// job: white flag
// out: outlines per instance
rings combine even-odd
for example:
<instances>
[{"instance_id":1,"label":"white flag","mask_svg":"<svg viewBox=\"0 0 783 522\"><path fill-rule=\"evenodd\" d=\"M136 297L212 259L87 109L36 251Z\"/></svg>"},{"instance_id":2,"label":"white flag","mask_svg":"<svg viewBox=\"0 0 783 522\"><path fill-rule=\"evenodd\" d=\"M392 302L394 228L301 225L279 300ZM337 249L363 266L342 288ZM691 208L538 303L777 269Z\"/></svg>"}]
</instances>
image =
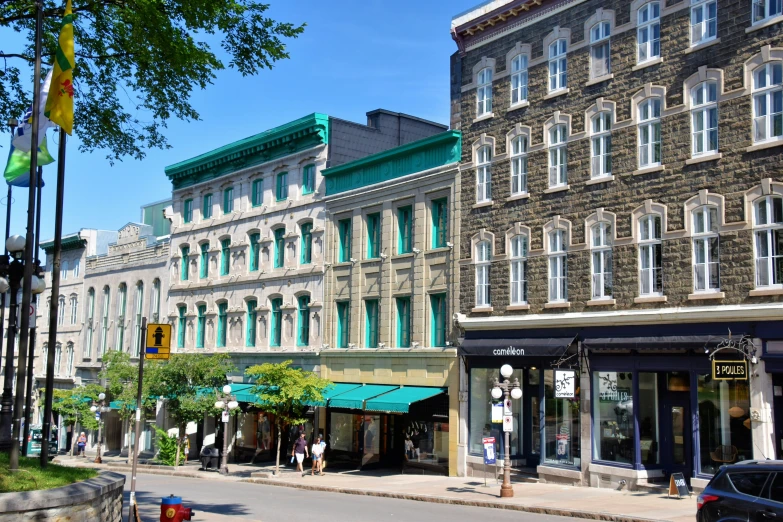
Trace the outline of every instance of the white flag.
<instances>
[{"instance_id":1,"label":"white flag","mask_svg":"<svg viewBox=\"0 0 783 522\"><path fill-rule=\"evenodd\" d=\"M25 114L23 120L20 124L14 131L12 142L13 147L24 152L30 152L31 148L32 134L32 107L30 107ZM45 135L46 130L54 125L49 119L44 116L44 111L52 77L52 70L51 68L42 85L39 102L39 120L38 143L39 147Z\"/></svg>"}]
</instances>

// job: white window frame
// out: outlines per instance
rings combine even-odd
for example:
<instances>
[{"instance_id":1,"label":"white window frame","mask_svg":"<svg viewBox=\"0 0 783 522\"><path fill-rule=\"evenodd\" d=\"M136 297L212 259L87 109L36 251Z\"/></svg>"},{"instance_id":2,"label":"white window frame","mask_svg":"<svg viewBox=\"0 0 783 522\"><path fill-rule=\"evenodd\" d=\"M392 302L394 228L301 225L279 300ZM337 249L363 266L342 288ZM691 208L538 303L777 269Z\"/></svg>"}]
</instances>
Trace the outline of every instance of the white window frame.
<instances>
[{"instance_id":1,"label":"white window frame","mask_svg":"<svg viewBox=\"0 0 783 522\"><path fill-rule=\"evenodd\" d=\"M556 124L549 128L548 132L549 134L548 152L549 162L549 188L563 187L568 184L567 169L567 152L568 130L566 124Z\"/></svg>"},{"instance_id":2,"label":"white window frame","mask_svg":"<svg viewBox=\"0 0 783 522\"><path fill-rule=\"evenodd\" d=\"M591 79L600 78L611 74L611 49L610 45L611 25L609 21L600 21L593 26L590 31L590 40L591 44L590 51L590 75ZM602 61L604 65L599 70L598 66Z\"/></svg>"},{"instance_id":3,"label":"white window frame","mask_svg":"<svg viewBox=\"0 0 783 522\"><path fill-rule=\"evenodd\" d=\"M783 0L753 0L752 5L752 23L753 25L761 23L783 15Z\"/></svg>"},{"instance_id":4,"label":"white window frame","mask_svg":"<svg viewBox=\"0 0 783 522\"><path fill-rule=\"evenodd\" d=\"M662 234L662 217L658 214L648 214L638 219L639 243L639 295L646 297L663 295L662 248L662 242L661 235L656 235L656 221L658 222L660 234ZM659 272L660 274L660 286L656 288Z\"/></svg>"},{"instance_id":5,"label":"white window frame","mask_svg":"<svg viewBox=\"0 0 783 522\"><path fill-rule=\"evenodd\" d=\"M58 326L62 326L64 324L65 312L65 297L61 295L58 299L58 311L57 322Z\"/></svg>"},{"instance_id":6,"label":"white window frame","mask_svg":"<svg viewBox=\"0 0 783 522\"><path fill-rule=\"evenodd\" d=\"M613 288L613 258L612 243L613 245L612 225L607 222L600 222L595 224L591 228L591 295L593 300L612 299L613 294L611 290ZM607 288L610 290L607 294Z\"/></svg>"},{"instance_id":7,"label":"white window frame","mask_svg":"<svg viewBox=\"0 0 783 522\"><path fill-rule=\"evenodd\" d=\"M67 280L69 265L67 261L63 260L61 263L61 268L60 266L61 273L60 277L61 281L63 281Z\"/></svg>"},{"instance_id":8,"label":"white window frame","mask_svg":"<svg viewBox=\"0 0 783 522\"><path fill-rule=\"evenodd\" d=\"M611 141L612 139L612 113L608 111L602 111L591 118L591 177L595 179L612 176L612 171Z\"/></svg>"},{"instance_id":9,"label":"white window frame","mask_svg":"<svg viewBox=\"0 0 783 522\"><path fill-rule=\"evenodd\" d=\"M78 278L80 270L80 261L81 260L77 259L74 264L73 271L73 276L74 278Z\"/></svg>"},{"instance_id":10,"label":"white window frame","mask_svg":"<svg viewBox=\"0 0 783 522\"><path fill-rule=\"evenodd\" d=\"M76 296L70 298L71 306L71 310L70 325L76 325L78 318L78 301Z\"/></svg>"},{"instance_id":11,"label":"white window frame","mask_svg":"<svg viewBox=\"0 0 783 522\"><path fill-rule=\"evenodd\" d=\"M691 121L692 143L692 156L695 157L718 153L718 147L718 87L716 81L705 81L694 87L691 91Z\"/></svg>"},{"instance_id":12,"label":"white window frame","mask_svg":"<svg viewBox=\"0 0 783 522\"><path fill-rule=\"evenodd\" d=\"M528 237L522 234L514 235L510 240L510 279L511 283L510 294L510 305L523 305L527 304L527 269Z\"/></svg>"},{"instance_id":13,"label":"white window frame","mask_svg":"<svg viewBox=\"0 0 783 522\"><path fill-rule=\"evenodd\" d=\"M477 117L480 117L488 115L492 113L492 70L489 66L479 71L477 78L477 82L478 86L477 91Z\"/></svg>"},{"instance_id":14,"label":"white window frame","mask_svg":"<svg viewBox=\"0 0 783 522\"><path fill-rule=\"evenodd\" d=\"M86 358L90 358L92 354L92 345L94 337L94 328L95 330L94 318L95 292L94 288L89 288L87 296L87 309L85 315L87 328L85 338L85 345L83 357Z\"/></svg>"},{"instance_id":15,"label":"white window frame","mask_svg":"<svg viewBox=\"0 0 783 522\"><path fill-rule=\"evenodd\" d=\"M695 293L714 293L720 291L720 246L718 228L718 210L715 206L706 205L693 209L692 216L693 236L692 241L693 287ZM713 286L713 279L716 279L717 284Z\"/></svg>"},{"instance_id":16,"label":"white window frame","mask_svg":"<svg viewBox=\"0 0 783 522\"><path fill-rule=\"evenodd\" d=\"M66 376L69 377L73 376L74 351L74 346L72 342L68 342L66 346L67 362L66 372Z\"/></svg>"},{"instance_id":17,"label":"white window frame","mask_svg":"<svg viewBox=\"0 0 783 522\"><path fill-rule=\"evenodd\" d=\"M140 356L142 340L141 333L144 295L144 286L143 282L138 282L136 286L136 294L134 316L134 326L133 353L134 358Z\"/></svg>"},{"instance_id":18,"label":"white window frame","mask_svg":"<svg viewBox=\"0 0 783 522\"><path fill-rule=\"evenodd\" d=\"M476 193L477 203L488 202L492 200L491 183L491 171L492 151L490 146L486 145L479 148L476 153Z\"/></svg>"},{"instance_id":19,"label":"white window frame","mask_svg":"<svg viewBox=\"0 0 783 522\"><path fill-rule=\"evenodd\" d=\"M54 369L54 373L55 377L60 375L60 367L62 352L62 345L58 342L55 346Z\"/></svg>"},{"instance_id":20,"label":"white window frame","mask_svg":"<svg viewBox=\"0 0 783 522\"><path fill-rule=\"evenodd\" d=\"M108 342L109 326L110 302L110 288L105 287L103 293L103 304L104 306L102 318L102 326L99 357L102 357L106 352Z\"/></svg>"},{"instance_id":21,"label":"white window frame","mask_svg":"<svg viewBox=\"0 0 783 522\"><path fill-rule=\"evenodd\" d=\"M638 107L638 154L639 168L649 168L661 165L662 148L661 125L662 99L658 97L651 97L643 100ZM657 161L655 157L656 144L657 146ZM654 141L657 130L658 140Z\"/></svg>"},{"instance_id":22,"label":"white window frame","mask_svg":"<svg viewBox=\"0 0 783 522\"><path fill-rule=\"evenodd\" d=\"M660 17L661 7L659 1L653 1L645 4L637 10L637 64L641 64L653 60L660 58L661 54L660 49ZM657 29L658 34L657 39L654 34Z\"/></svg>"},{"instance_id":23,"label":"white window frame","mask_svg":"<svg viewBox=\"0 0 783 522\"><path fill-rule=\"evenodd\" d=\"M783 62L779 61L765 63L754 70L752 75L753 89L753 143L762 143L783 140ZM777 134L775 129L777 123Z\"/></svg>"},{"instance_id":24,"label":"white window frame","mask_svg":"<svg viewBox=\"0 0 783 522\"><path fill-rule=\"evenodd\" d=\"M566 231L563 229L555 229L548 233L549 248L548 265L548 288L549 302L554 303L563 302L567 302L568 297L567 288L567 265L566 242Z\"/></svg>"},{"instance_id":25,"label":"white window frame","mask_svg":"<svg viewBox=\"0 0 783 522\"><path fill-rule=\"evenodd\" d=\"M691 47L717 39L717 0L691 0L690 23L690 29Z\"/></svg>"},{"instance_id":26,"label":"white window frame","mask_svg":"<svg viewBox=\"0 0 783 522\"><path fill-rule=\"evenodd\" d=\"M528 191L527 181L528 177L528 148L529 144L528 137L523 135L514 137L511 142L511 156L510 160L511 166L511 196L525 195Z\"/></svg>"},{"instance_id":27,"label":"white window frame","mask_svg":"<svg viewBox=\"0 0 783 522\"><path fill-rule=\"evenodd\" d=\"M550 44L548 50L549 62L549 71L548 92L552 93L567 89L567 42L565 38L559 38Z\"/></svg>"},{"instance_id":28,"label":"white window frame","mask_svg":"<svg viewBox=\"0 0 783 522\"><path fill-rule=\"evenodd\" d=\"M511 105L513 106L527 102L528 94L528 55L525 53L520 53L513 58L511 64L512 71L511 80Z\"/></svg>"},{"instance_id":29,"label":"white window frame","mask_svg":"<svg viewBox=\"0 0 783 522\"><path fill-rule=\"evenodd\" d=\"M483 240L476 243L476 283L475 287L476 291L476 308L491 307L490 296L490 281L489 281L491 262L491 245L490 240Z\"/></svg>"},{"instance_id":30,"label":"white window frame","mask_svg":"<svg viewBox=\"0 0 783 522\"><path fill-rule=\"evenodd\" d=\"M756 288L768 289L773 288L783 288L783 276L775 278L778 273L783 274L783 268L776 270L776 266L783 266L783 252L776 251L775 234L783 234L783 198L777 196L765 196L754 201L753 205L754 237L755 284ZM779 220L775 222L775 205L778 201L779 211ZM762 278L762 273L766 273L766 281ZM763 207L765 216L760 215Z\"/></svg>"}]
</instances>

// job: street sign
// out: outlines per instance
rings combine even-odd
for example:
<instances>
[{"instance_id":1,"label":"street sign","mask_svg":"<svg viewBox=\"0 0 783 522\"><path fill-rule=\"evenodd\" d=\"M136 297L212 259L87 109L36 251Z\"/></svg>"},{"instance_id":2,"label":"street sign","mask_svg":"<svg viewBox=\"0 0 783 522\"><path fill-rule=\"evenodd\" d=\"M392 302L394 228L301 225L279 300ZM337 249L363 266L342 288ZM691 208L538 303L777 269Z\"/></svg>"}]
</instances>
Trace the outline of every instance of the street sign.
<instances>
[{"instance_id":1,"label":"street sign","mask_svg":"<svg viewBox=\"0 0 783 522\"><path fill-rule=\"evenodd\" d=\"M503 407L502 403L493 403L491 409L491 423L497 424L502 423L503 411Z\"/></svg>"},{"instance_id":2,"label":"street sign","mask_svg":"<svg viewBox=\"0 0 783 522\"><path fill-rule=\"evenodd\" d=\"M511 415L504 415L503 420L503 432L513 432L513 416Z\"/></svg>"},{"instance_id":3,"label":"street sign","mask_svg":"<svg viewBox=\"0 0 783 522\"><path fill-rule=\"evenodd\" d=\"M145 355L146 359L169 359L171 340L171 325L167 324L150 324L147 328Z\"/></svg>"}]
</instances>

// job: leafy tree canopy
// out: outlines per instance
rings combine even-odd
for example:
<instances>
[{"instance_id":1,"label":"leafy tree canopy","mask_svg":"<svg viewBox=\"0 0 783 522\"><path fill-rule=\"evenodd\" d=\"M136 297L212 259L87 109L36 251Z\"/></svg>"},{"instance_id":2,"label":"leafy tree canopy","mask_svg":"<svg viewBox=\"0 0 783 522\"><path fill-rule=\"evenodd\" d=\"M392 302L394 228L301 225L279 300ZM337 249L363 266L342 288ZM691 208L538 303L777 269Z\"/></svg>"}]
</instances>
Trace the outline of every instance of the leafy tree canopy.
<instances>
[{"instance_id":1,"label":"leafy tree canopy","mask_svg":"<svg viewBox=\"0 0 783 522\"><path fill-rule=\"evenodd\" d=\"M198 120L200 115L190 102L193 89L205 89L216 76L216 72L228 67L236 69L244 76L257 74L261 69L271 69L276 61L290 57L284 40L299 37L305 26L276 21L266 15L269 5L249 0L73 0L76 63L74 71L75 97L75 132L80 138L82 151L107 150L110 161L127 156L142 159L147 148L168 148L168 143L163 133L171 117L187 121ZM0 54L5 63L0 72L0 118L19 117L32 102L30 82L19 75L34 59L35 0L5 0L0 3L0 25L19 33L16 49L4 48ZM43 59L45 64L52 65L66 0L43 0L44 12ZM216 54L215 46L220 47L229 64Z\"/></svg>"},{"instance_id":2,"label":"leafy tree canopy","mask_svg":"<svg viewBox=\"0 0 783 522\"><path fill-rule=\"evenodd\" d=\"M136 402L138 391L138 365L131 362L129 353L115 350L109 350L103 355L104 369L99 376L106 380L108 392L115 406L120 405L115 410L122 419L131 419L135 414ZM150 395L150 386L149 381L146 377L143 382L142 397L144 410L154 410L157 398Z\"/></svg>"},{"instance_id":3,"label":"leafy tree canopy","mask_svg":"<svg viewBox=\"0 0 783 522\"><path fill-rule=\"evenodd\" d=\"M291 366L293 361L289 360L277 364L266 363L248 368L246 374L256 381L256 385L252 389L258 398L259 405L266 411L275 415L286 424L303 424L309 403L319 402L323 400L323 391L331 384L328 380L320 378L315 373Z\"/></svg>"},{"instance_id":4,"label":"leafy tree canopy","mask_svg":"<svg viewBox=\"0 0 783 522\"><path fill-rule=\"evenodd\" d=\"M94 430L98 429L98 423L93 412L90 411L90 407L93 403L98 401L98 395L104 392L104 388L97 384L88 384L86 385L67 390L57 389L53 389L53 411L58 414L66 426L72 426L77 422L85 429L90 430Z\"/></svg>"}]
</instances>

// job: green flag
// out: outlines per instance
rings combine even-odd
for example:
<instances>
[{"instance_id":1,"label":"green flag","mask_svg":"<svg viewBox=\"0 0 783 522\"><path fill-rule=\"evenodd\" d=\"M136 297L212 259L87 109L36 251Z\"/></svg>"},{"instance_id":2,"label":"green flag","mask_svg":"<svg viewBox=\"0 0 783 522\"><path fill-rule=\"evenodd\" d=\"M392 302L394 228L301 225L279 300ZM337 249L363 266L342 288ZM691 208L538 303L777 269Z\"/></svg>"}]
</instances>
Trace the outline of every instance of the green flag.
<instances>
[{"instance_id":1,"label":"green flag","mask_svg":"<svg viewBox=\"0 0 783 522\"><path fill-rule=\"evenodd\" d=\"M9 185L20 187L25 187L29 186L29 177L31 153L22 151L11 146L7 164L4 174L4 178ZM38 149L38 165L41 166L53 163L55 160L50 154L48 150L46 137L44 137Z\"/></svg>"}]
</instances>

